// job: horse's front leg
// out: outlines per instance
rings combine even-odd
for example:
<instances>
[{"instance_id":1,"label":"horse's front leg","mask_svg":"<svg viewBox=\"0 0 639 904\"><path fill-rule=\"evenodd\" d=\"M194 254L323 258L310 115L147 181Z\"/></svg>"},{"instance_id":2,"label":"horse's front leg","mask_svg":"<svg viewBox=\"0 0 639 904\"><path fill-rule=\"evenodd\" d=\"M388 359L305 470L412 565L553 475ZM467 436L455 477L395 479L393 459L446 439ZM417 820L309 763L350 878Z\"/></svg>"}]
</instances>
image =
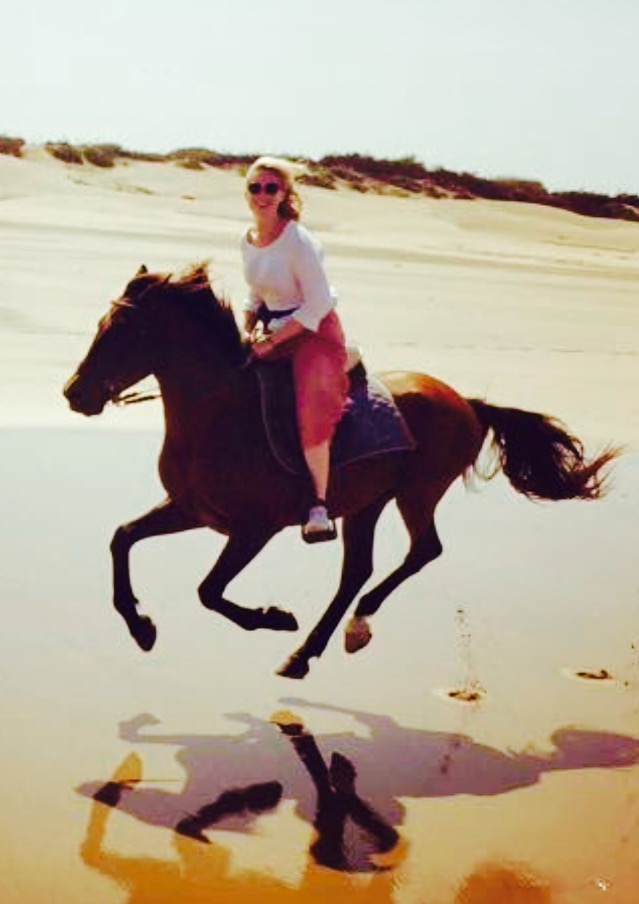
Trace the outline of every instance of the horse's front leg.
<instances>
[{"instance_id":1,"label":"horse's front leg","mask_svg":"<svg viewBox=\"0 0 639 904\"><path fill-rule=\"evenodd\" d=\"M276 532L274 530L248 533L242 532L231 534L222 552L213 568L198 589L200 600L206 608L219 613L245 630L267 629L279 631L295 631L298 627L298 623L292 614L275 607L252 609L241 606L224 598L223 594L226 587L256 556Z\"/></svg>"},{"instance_id":2,"label":"horse's front leg","mask_svg":"<svg viewBox=\"0 0 639 904\"><path fill-rule=\"evenodd\" d=\"M149 651L155 644L157 633L156 627L150 618L138 612L138 601L133 592L130 577L129 555L131 547L140 540L155 536L172 534L203 526L188 515L171 500L167 500L136 520L121 526L116 531L110 545L113 568L113 600L115 608L125 621L133 638L142 650Z\"/></svg>"}]
</instances>

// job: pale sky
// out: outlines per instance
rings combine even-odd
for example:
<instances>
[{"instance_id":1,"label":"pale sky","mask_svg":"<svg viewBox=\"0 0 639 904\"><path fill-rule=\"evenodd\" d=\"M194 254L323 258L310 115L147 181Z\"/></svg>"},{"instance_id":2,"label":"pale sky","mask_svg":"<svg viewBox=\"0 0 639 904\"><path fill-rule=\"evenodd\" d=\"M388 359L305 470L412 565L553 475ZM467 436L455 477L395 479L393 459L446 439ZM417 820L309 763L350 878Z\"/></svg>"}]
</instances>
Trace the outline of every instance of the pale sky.
<instances>
[{"instance_id":1,"label":"pale sky","mask_svg":"<svg viewBox=\"0 0 639 904\"><path fill-rule=\"evenodd\" d=\"M236 153L286 153L316 159L327 153L368 153L389 158L413 155L431 169L438 166L488 177L538 178L547 188L639 193L639 0L289 0L23 0L4 13L0 37L0 132L30 141L116 142L132 150L166 151L195 146Z\"/></svg>"}]
</instances>

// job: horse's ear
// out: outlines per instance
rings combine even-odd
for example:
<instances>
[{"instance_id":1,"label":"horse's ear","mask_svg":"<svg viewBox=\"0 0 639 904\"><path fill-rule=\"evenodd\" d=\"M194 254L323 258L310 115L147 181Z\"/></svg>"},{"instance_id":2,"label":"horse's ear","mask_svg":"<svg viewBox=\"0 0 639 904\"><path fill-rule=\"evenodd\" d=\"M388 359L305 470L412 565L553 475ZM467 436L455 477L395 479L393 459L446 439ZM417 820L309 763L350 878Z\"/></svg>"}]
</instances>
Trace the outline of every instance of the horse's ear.
<instances>
[{"instance_id":1,"label":"horse's ear","mask_svg":"<svg viewBox=\"0 0 639 904\"><path fill-rule=\"evenodd\" d=\"M148 269L145 264L142 264L139 269L136 275L136 276L140 276L148 274Z\"/></svg>"}]
</instances>

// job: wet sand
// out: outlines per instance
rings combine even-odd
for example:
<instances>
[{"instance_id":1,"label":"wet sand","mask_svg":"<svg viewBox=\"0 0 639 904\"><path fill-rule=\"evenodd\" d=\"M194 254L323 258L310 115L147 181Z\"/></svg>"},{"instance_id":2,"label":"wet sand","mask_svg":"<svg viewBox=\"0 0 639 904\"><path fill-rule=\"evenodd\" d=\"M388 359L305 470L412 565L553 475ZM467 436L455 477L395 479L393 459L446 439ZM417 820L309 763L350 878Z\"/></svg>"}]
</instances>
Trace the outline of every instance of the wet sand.
<instances>
[{"instance_id":1,"label":"wet sand","mask_svg":"<svg viewBox=\"0 0 639 904\"><path fill-rule=\"evenodd\" d=\"M164 188L143 168L98 176L155 193L74 184L43 163L36 186L0 204L3 301L0 309L3 538L1 656L3 818L0 824L1 904L145 902L356 901L402 904L636 903L639 828L639 599L636 567L639 417L636 400L636 311L629 304L638 261L632 224L596 223L561 214L483 205L427 206L428 215L403 199L311 196L309 214L325 240L336 282L345 287L345 318L375 367L408 366L431 370L468 394L558 414L594 449L607 441L627 443L607 499L595 503L531 504L515 494L501 477L470 492L456 484L441 503L438 522L445 554L394 594L374 619L372 644L352 657L344 653L340 634L302 683L273 674L322 611L338 580L340 546L305 547L293 529L279 536L231 586L228 596L250 606L283 605L298 616L301 634L245 634L198 604L196 588L222 546L221 538L204 531L142 543L133 553L133 581L143 607L158 623L159 641L151 654L139 652L110 603L109 542L113 529L162 498L154 466L162 436L158 403L85 420L66 411L58 389L84 352L98 317L144 257L157 270L213 253L233 299L242 297L234 240L242 215L230 174L198 182L199 174L164 175ZM375 575L383 576L405 552L404 530L391 507L379 525ZM333 759L333 794L324 786ZM549 235L565 243L551 255Z\"/></svg>"}]
</instances>

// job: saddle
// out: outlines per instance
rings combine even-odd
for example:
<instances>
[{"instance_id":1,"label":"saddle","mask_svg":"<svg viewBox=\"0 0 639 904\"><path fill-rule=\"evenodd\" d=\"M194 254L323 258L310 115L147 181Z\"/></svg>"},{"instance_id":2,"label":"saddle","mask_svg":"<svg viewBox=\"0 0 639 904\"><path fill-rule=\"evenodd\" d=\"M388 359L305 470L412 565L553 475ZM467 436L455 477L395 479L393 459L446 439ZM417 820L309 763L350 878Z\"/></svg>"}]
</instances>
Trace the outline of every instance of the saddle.
<instances>
[{"instance_id":1,"label":"saddle","mask_svg":"<svg viewBox=\"0 0 639 904\"><path fill-rule=\"evenodd\" d=\"M380 380L368 373L360 360L349 372L349 395L331 445L331 468L340 468L353 462L384 453L412 451L416 443L390 392ZM279 465L290 473L298 475L306 473L307 469L300 442L296 415L295 390L291 362L287 358L274 362L257 362L253 365L258 379L263 423L272 452Z\"/></svg>"}]
</instances>

